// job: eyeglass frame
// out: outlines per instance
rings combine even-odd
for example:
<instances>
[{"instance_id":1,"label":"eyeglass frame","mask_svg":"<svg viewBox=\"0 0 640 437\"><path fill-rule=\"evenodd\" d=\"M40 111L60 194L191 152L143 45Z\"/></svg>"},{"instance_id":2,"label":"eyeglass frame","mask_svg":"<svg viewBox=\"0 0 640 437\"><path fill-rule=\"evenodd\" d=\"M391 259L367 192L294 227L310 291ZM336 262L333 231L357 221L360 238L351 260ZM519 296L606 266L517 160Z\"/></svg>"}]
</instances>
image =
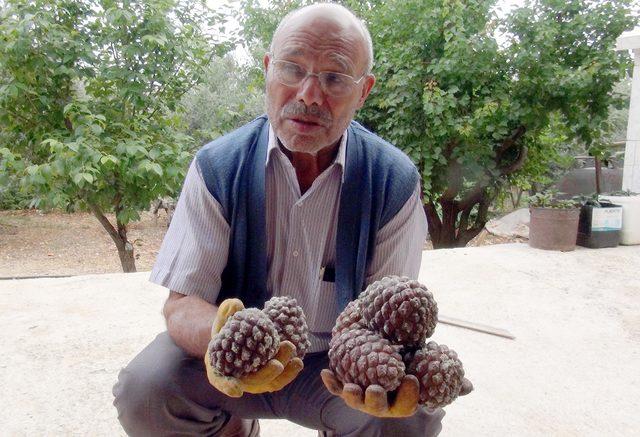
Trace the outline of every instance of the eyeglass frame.
<instances>
[{"instance_id":1,"label":"eyeglass frame","mask_svg":"<svg viewBox=\"0 0 640 437\"><path fill-rule=\"evenodd\" d=\"M349 74L331 71L322 71L315 73L312 72L305 67L295 62L279 59L272 58L270 63L275 63L277 62L281 63L292 64L298 67L306 72L306 74L298 83L294 84L288 84L284 83L280 80L277 82L288 87L293 87L298 86L305 81L308 77L313 76L317 77L322 90L327 94L331 95L335 97L341 97L347 94L341 95L337 95L327 92L322 84L322 80L320 79L320 75L327 74L334 74L343 77L349 78L353 83L353 85L358 85L368 74L367 72L363 73L361 77L357 80ZM269 56L272 56L272 53L268 53Z\"/></svg>"}]
</instances>

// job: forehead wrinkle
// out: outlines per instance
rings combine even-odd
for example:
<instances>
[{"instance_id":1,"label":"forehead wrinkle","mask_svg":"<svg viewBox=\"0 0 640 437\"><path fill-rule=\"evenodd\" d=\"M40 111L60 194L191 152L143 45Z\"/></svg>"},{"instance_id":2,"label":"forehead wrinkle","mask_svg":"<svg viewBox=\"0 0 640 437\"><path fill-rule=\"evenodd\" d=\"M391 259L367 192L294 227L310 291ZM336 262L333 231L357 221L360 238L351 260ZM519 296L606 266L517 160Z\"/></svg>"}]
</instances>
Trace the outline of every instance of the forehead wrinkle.
<instances>
[{"instance_id":1,"label":"forehead wrinkle","mask_svg":"<svg viewBox=\"0 0 640 437\"><path fill-rule=\"evenodd\" d=\"M353 72L355 69L355 61L351 58L357 56L357 42L353 41L346 37L342 38L313 38L318 43L314 44L307 35L296 35L294 34L282 39L274 49L274 55L276 58L287 57L302 58L322 61L326 59L336 63L346 71Z\"/></svg>"}]
</instances>

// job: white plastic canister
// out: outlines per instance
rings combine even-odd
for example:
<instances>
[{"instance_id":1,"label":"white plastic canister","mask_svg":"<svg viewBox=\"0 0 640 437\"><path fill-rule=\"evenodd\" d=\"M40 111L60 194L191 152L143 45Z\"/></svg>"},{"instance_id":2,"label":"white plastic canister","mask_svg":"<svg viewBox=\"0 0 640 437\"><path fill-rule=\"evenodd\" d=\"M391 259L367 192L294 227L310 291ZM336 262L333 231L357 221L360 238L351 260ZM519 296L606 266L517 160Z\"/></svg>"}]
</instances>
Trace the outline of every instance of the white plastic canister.
<instances>
[{"instance_id":1,"label":"white plastic canister","mask_svg":"<svg viewBox=\"0 0 640 437\"><path fill-rule=\"evenodd\" d=\"M601 200L607 200L612 203L622 206L622 225L620 233L620 244L627 245L633 245L640 244L640 195L632 196L617 196L603 195L598 198Z\"/></svg>"}]
</instances>

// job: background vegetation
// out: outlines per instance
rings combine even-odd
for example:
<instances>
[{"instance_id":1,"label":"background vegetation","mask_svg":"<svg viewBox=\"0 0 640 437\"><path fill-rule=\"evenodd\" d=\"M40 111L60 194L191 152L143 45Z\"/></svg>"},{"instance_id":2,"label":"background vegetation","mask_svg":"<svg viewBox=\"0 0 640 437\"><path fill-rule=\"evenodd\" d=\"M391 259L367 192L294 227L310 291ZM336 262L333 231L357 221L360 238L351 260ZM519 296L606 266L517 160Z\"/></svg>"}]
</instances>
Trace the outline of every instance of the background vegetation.
<instances>
[{"instance_id":1,"label":"background vegetation","mask_svg":"<svg viewBox=\"0 0 640 437\"><path fill-rule=\"evenodd\" d=\"M243 124L263 111L262 57L278 22L287 12L310 1L273 0L266 5L257 0L240 0L235 11L208 9L202 0L175 0L10 0L2 2L0 21L0 207L90 209L115 241L125 271L134 271L133 248L127 239L127 227L154 198L177 195L188 163L197 147ZM496 0L373 0L365 2L341 1L365 19L374 38L376 87L358 117L364 124L405 151L421 171L423 200L434 247L463 246L481 230L489 217L490 208L515 186L521 189L550 182L554 169L567 167L577 152L605 156L607 144L624 136L630 59L626 53L612 50L617 36L639 23L629 0L534 0L500 18L495 13ZM235 46L242 46L246 57L229 54ZM107 212L116 214L113 223L107 219ZM228 23L240 23L235 32Z\"/></svg>"}]
</instances>

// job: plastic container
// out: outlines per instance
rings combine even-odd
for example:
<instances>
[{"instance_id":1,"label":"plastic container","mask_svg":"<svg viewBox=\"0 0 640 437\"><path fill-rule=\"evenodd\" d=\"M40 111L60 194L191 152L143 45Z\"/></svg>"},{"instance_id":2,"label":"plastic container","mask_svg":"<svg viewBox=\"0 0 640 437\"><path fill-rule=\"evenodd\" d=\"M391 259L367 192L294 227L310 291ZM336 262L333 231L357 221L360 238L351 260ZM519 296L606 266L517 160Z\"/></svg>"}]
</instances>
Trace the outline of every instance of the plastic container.
<instances>
[{"instance_id":1,"label":"plastic container","mask_svg":"<svg viewBox=\"0 0 640 437\"><path fill-rule=\"evenodd\" d=\"M598 199L608 201L614 204L621 205L622 207L622 225L620 233L620 244L625 245L635 245L640 244L640 195L630 196L617 196L601 195Z\"/></svg>"},{"instance_id":2,"label":"plastic container","mask_svg":"<svg viewBox=\"0 0 640 437\"><path fill-rule=\"evenodd\" d=\"M578 229L577 244L584 247L593 248L615 247L619 244L622 221L622 206L602 201L599 206L589 205L591 204L583 205L580 211L580 216Z\"/></svg>"},{"instance_id":3,"label":"plastic container","mask_svg":"<svg viewBox=\"0 0 640 437\"><path fill-rule=\"evenodd\" d=\"M550 208L530 207L530 220L529 243L531 247L548 250L567 251L573 251L576 245L580 208L565 209L559 208Z\"/></svg>"}]
</instances>

